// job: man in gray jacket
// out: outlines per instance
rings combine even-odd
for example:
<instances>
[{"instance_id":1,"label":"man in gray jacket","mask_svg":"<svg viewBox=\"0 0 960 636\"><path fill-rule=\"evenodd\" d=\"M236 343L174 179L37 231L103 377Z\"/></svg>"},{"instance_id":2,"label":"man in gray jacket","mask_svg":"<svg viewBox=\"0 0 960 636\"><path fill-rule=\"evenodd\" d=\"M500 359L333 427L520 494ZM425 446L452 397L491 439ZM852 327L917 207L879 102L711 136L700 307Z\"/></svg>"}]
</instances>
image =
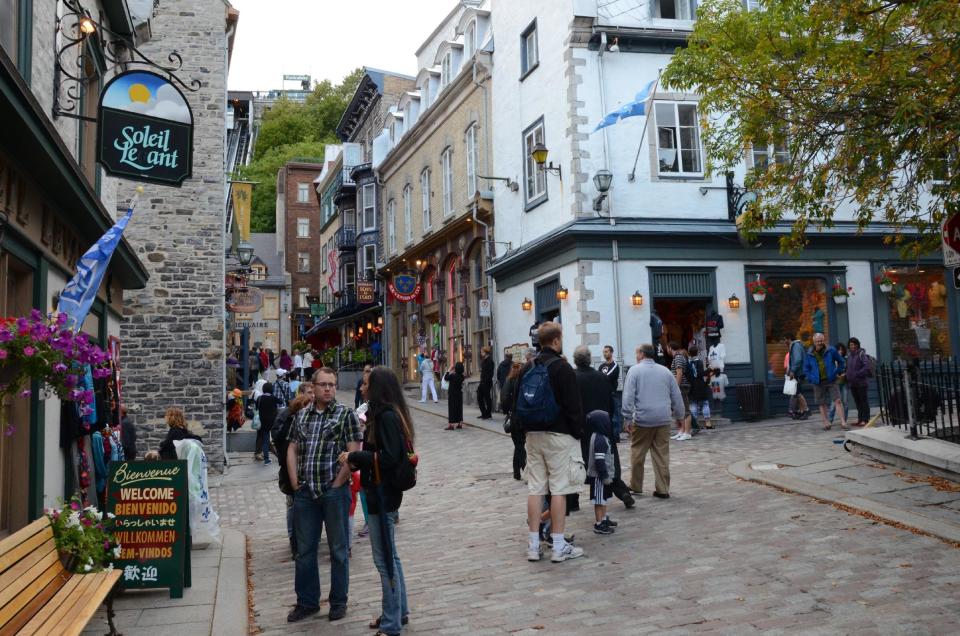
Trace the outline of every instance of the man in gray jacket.
<instances>
[{"instance_id":1,"label":"man in gray jacket","mask_svg":"<svg viewBox=\"0 0 960 636\"><path fill-rule=\"evenodd\" d=\"M679 385L669 370L655 362L655 350L652 344L642 344L636 351L638 363L629 369L623 386L622 413L625 429L631 436L631 490L638 494L642 492L645 456L649 450L652 457L655 479L654 497L665 499L669 497L669 445L671 424L684 416L684 404Z\"/></svg>"}]
</instances>

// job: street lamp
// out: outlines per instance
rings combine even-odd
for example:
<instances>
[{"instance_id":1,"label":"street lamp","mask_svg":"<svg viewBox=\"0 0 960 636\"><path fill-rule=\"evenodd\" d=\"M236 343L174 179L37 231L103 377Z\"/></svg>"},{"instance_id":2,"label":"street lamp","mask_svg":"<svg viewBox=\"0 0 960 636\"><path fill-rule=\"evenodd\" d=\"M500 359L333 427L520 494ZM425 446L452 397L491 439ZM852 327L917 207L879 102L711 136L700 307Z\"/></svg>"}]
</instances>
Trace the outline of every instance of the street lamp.
<instances>
[{"instance_id":1,"label":"street lamp","mask_svg":"<svg viewBox=\"0 0 960 636\"><path fill-rule=\"evenodd\" d=\"M242 267L247 269L252 261L254 253L254 248L248 241L242 241L237 248L237 257Z\"/></svg>"},{"instance_id":2,"label":"street lamp","mask_svg":"<svg viewBox=\"0 0 960 636\"><path fill-rule=\"evenodd\" d=\"M734 292L729 298L728 301L728 305L730 309L739 309L740 305L740 301Z\"/></svg>"},{"instance_id":3,"label":"street lamp","mask_svg":"<svg viewBox=\"0 0 960 636\"><path fill-rule=\"evenodd\" d=\"M561 169L560 165L554 166L553 162L546 163L548 156L548 150L543 143L537 143L531 151L531 155L538 167L543 170L555 174L562 179Z\"/></svg>"},{"instance_id":4,"label":"street lamp","mask_svg":"<svg viewBox=\"0 0 960 636\"><path fill-rule=\"evenodd\" d=\"M533 302L528 298L524 298L522 302L522 308L524 311L528 311L532 310L533 306Z\"/></svg>"},{"instance_id":5,"label":"street lamp","mask_svg":"<svg viewBox=\"0 0 960 636\"><path fill-rule=\"evenodd\" d=\"M643 297L641 293L637 290L631 297L631 301L633 306L637 307L642 306L643 302Z\"/></svg>"},{"instance_id":6,"label":"street lamp","mask_svg":"<svg viewBox=\"0 0 960 636\"><path fill-rule=\"evenodd\" d=\"M602 208L602 203L607 197L607 193L611 186L613 175L608 169L599 169L592 179L599 194L593 201L593 208L595 212L600 212Z\"/></svg>"},{"instance_id":7,"label":"street lamp","mask_svg":"<svg viewBox=\"0 0 960 636\"><path fill-rule=\"evenodd\" d=\"M560 286L556 292L556 296L557 300L562 301L566 300L568 296L568 290L566 287Z\"/></svg>"}]
</instances>

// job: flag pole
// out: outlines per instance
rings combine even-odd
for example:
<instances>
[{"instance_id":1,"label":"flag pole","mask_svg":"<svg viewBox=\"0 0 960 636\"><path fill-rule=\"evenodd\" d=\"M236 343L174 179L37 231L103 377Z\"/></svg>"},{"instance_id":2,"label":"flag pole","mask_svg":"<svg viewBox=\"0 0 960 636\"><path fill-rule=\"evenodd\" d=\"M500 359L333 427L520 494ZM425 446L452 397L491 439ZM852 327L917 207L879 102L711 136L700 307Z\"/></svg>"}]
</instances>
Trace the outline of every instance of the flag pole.
<instances>
[{"instance_id":1,"label":"flag pole","mask_svg":"<svg viewBox=\"0 0 960 636\"><path fill-rule=\"evenodd\" d=\"M646 133L657 90L662 72L662 68L658 70L658 75L654 83L649 100L651 107L651 109L647 111L640 139L640 143L636 155L632 170L628 176L628 182L634 182L636 170Z\"/></svg>"}]
</instances>

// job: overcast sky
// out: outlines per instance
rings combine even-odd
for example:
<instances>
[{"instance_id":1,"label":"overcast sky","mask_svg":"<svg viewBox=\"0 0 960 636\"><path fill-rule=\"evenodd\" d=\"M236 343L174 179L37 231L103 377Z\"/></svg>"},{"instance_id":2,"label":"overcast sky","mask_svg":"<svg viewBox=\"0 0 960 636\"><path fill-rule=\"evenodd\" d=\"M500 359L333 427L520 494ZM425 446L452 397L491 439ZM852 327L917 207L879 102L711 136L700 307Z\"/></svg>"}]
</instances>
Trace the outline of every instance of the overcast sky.
<instances>
[{"instance_id":1,"label":"overcast sky","mask_svg":"<svg viewBox=\"0 0 960 636\"><path fill-rule=\"evenodd\" d=\"M356 67L366 66L413 75L417 72L415 52L439 23L457 4L457 0L415 0L408 2L392 0L229 0L240 13L229 78L229 89L234 90L264 90L281 88L283 74L310 74L314 80L330 79L336 83ZM296 88L291 82L285 88Z\"/></svg>"}]
</instances>

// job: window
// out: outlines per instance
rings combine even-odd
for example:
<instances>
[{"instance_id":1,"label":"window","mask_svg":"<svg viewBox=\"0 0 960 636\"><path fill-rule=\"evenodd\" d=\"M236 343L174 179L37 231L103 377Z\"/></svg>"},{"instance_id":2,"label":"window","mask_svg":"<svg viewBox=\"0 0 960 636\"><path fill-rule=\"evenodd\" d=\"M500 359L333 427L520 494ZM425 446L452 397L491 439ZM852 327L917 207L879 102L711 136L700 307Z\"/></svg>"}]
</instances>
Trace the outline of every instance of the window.
<instances>
[{"instance_id":1,"label":"window","mask_svg":"<svg viewBox=\"0 0 960 636\"><path fill-rule=\"evenodd\" d=\"M440 89L443 90L450 82L452 78L452 53L448 52L444 56L441 63L441 78Z\"/></svg>"},{"instance_id":2,"label":"window","mask_svg":"<svg viewBox=\"0 0 960 636\"><path fill-rule=\"evenodd\" d=\"M703 171L698 123L697 105L668 102L656 102L655 107L655 115L657 131L658 170L660 174L673 174L702 175Z\"/></svg>"},{"instance_id":3,"label":"window","mask_svg":"<svg viewBox=\"0 0 960 636\"><path fill-rule=\"evenodd\" d=\"M525 77L538 66L539 58L536 19L521 33L521 77Z\"/></svg>"},{"instance_id":4,"label":"window","mask_svg":"<svg viewBox=\"0 0 960 636\"><path fill-rule=\"evenodd\" d=\"M309 288L300 287L298 291L298 307L304 308L308 307L308 303L307 298L309 294Z\"/></svg>"},{"instance_id":5,"label":"window","mask_svg":"<svg viewBox=\"0 0 960 636\"><path fill-rule=\"evenodd\" d=\"M309 273L310 269L310 257L309 252L298 252L298 257L297 261L299 273Z\"/></svg>"},{"instance_id":6,"label":"window","mask_svg":"<svg viewBox=\"0 0 960 636\"><path fill-rule=\"evenodd\" d=\"M478 162L477 157L477 124L473 123L467 130L465 141L466 143L466 161L467 199L472 200L478 190L476 167Z\"/></svg>"},{"instance_id":7,"label":"window","mask_svg":"<svg viewBox=\"0 0 960 636\"><path fill-rule=\"evenodd\" d=\"M327 263L329 256L329 243L324 243L321 248L321 272L327 272Z\"/></svg>"},{"instance_id":8,"label":"window","mask_svg":"<svg viewBox=\"0 0 960 636\"><path fill-rule=\"evenodd\" d=\"M389 138L392 146L396 141L397 137L396 136L396 121L392 121L390 125L389 132Z\"/></svg>"},{"instance_id":9,"label":"window","mask_svg":"<svg viewBox=\"0 0 960 636\"><path fill-rule=\"evenodd\" d=\"M310 225L309 218L298 218L297 223L297 238L309 238L310 232Z\"/></svg>"},{"instance_id":10,"label":"window","mask_svg":"<svg viewBox=\"0 0 960 636\"><path fill-rule=\"evenodd\" d=\"M430 204L431 193L430 188L430 169L428 168L421 173L420 182L422 197L423 231L431 230L432 222Z\"/></svg>"},{"instance_id":11,"label":"window","mask_svg":"<svg viewBox=\"0 0 960 636\"><path fill-rule=\"evenodd\" d=\"M745 8L749 11L757 11L761 10L761 0L744 0Z\"/></svg>"},{"instance_id":12,"label":"window","mask_svg":"<svg viewBox=\"0 0 960 636\"><path fill-rule=\"evenodd\" d=\"M928 359L940 357L947 360L952 354L952 333L949 306L950 302L945 281L951 278L943 267L934 265L923 265L922 268L890 267L887 271L896 284L889 296L889 312L890 332L893 358L897 360Z\"/></svg>"},{"instance_id":13,"label":"window","mask_svg":"<svg viewBox=\"0 0 960 636\"><path fill-rule=\"evenodd\" d=\"M653 12L653 17L666 19L689 20L694 20L696 16L697 0L653 0L650 5Z\"/></svg>"},{"instance_id":14,"label":"window","mask_svg":"<svg viewBox=\"0 0 960 636\"><path fill-rule=\"evenodd\" d=\"M532 156L533 148L538 144L544 143L544 127L542 118L524 132L523 149L524 157L525 196L528 207L545 199L547 195L545 171L538 167Z\"/></svg>"},{"instance_id":15,"label":"window","mask_svg":"<svg viewBox=\"0 0 960 636\"><path fill-rule=\"evenodd\" d=\"M395 200L391 199L387 205L387 221L388 243L388 248L391 255L397 251L396 233L396 205Z\"/></svg>"},{"instance_id":16,"label":"window","mask_svg":"<svg viewBox=\"0 0 960 636\"><path fill-rule=\"evenodd\" d=\"M361 263L363 279L369 281L373 281L375 276L376 268L376 244L368 244L363 246L362 251L362 261Z\"/></svg>"},{"instance_id":17,"label":"window","mask_svg":"<svg viewBox=\"0 0 960 636\"><path fill-rule=\"evenodd\" d=\"M356 230L356 217L354 209L348 209L343 211L343 227L349 228L352 230Z\"/></svg>"},{"instance_id":18,"label":"window","mask_svg":"<svg viewBox=\"0 0 960 636\"><path fill-rule=\"evenodd\" d=\"M20 60L21 48L20 26L21 22L20 17L21 0L0 0L0 16L4 16L0 20L0 46L16 65L20 67L22 60ZM29 3L25 8L29 11ZM21 73L25 74L21 67ZM28 42L30 38L25 38Z\"/></svg>"},{"instance_id":19,"label":"window","mask_svg":"<svg viewBox=\"0 0 960 636\"><path fill-rule=\"evenodd\" d=\"M408 184L403 191L403 206L405 237L405 241L407 244L411 243L413 239L412 222L412 187Z\"/></svg>"},{"instance_id":20,"label":"window","mask_svg":"<svg viewBox=\"0 0 960 636\"><path fill-rule=\"evenodd\" d=\"M453 180L452 157L452 150L448 147L443 152L441 158L443 189L443 213L444 217L448 217L453 214Z\"/></svg>"},{"instance_id":21,"label":"window","mask_svg":"<svg viewBox=\"0 0 960 636\"><path fill-rule=\"evenodd\" d=\"M302 203L309 203L309 184L303 183L298 183L297 192L297 202Z\"/></svg>"},{"instance_id":22,"label":"window","mask_svg":"<svg viewBox=\"0 0 960 636\"><path fill-rule=\"evenodd\" d=\"M474 54L476 50L476 21L471 21L465 32L464 53L467 59L471 58Z\"/></svg>"},{"instance_id":23,"label":"window","mask_svg":"<svg viewBox=\"0 0 960 636\"><path fill-rule=\"evenodd\" d=\"M260 281L265 280L267 276L267 270L265 266L261 264L255 264L251 265L252 275L250 276L251 280L255 280Z\"/></svg>"},{"instance_id":24,"label":"window","mask_svg":"<svg viewBox=\"0 0 960 636\"><path fill-rule=\"evenodd\" d=\"M784 365L791 341L798 339L803 340L806 346L811 346L812 333L823 333L831 346L835 343L831 338L831 326L828 313L835 306L829 298L829 289L834 284L831 278L829 285L826 278L813 276L800 278L790 277L763 277L772 289L764 307L768 379L783 378L785 371Z\"/></svg>"},{"instance_id":25,"label":"window","mask_svg":"<svg viewBox=\"0 0 960 636\"><path fill-rule=\"evenodd\" d=\"M370 183L363 186L362 193L362 199L363 211L362 215L363 225L363 231L371 231L376 229L376 211L375 184Z\"/></svg>"},{"instance_id":26,"label":"window","mask_svg":"<svg viewBox=\"0 0 960 636\"><path fill-rule=\"evenodd\" d=\"M785 141L774 143L761 145L757 144L753 146L751 154L752 168L758 171L766 171L773 164L785 165L789 163L790 157L789 150Z\"/></svg>"},{"instance_id":27,"label":"window","mask_svg":"<svg viewBox=\"0 0 960 636\"><path fill-rule=\"evenodd\" d=\"M261 312L261 317L265 320L279 320L279 298L276 296L264 296L263 300L263 304Z\"/></svg>"},{"instance_id":28,"label":"window","mask_svg":"<svg viewBox=\"0 0 960 636\"><path fill-rule=\"evenodd\" d=\"M344 287L348 294L352 294L354 291L356 279L356 263L347 263L343 265Z\"/></svg>"}]
</instances>

